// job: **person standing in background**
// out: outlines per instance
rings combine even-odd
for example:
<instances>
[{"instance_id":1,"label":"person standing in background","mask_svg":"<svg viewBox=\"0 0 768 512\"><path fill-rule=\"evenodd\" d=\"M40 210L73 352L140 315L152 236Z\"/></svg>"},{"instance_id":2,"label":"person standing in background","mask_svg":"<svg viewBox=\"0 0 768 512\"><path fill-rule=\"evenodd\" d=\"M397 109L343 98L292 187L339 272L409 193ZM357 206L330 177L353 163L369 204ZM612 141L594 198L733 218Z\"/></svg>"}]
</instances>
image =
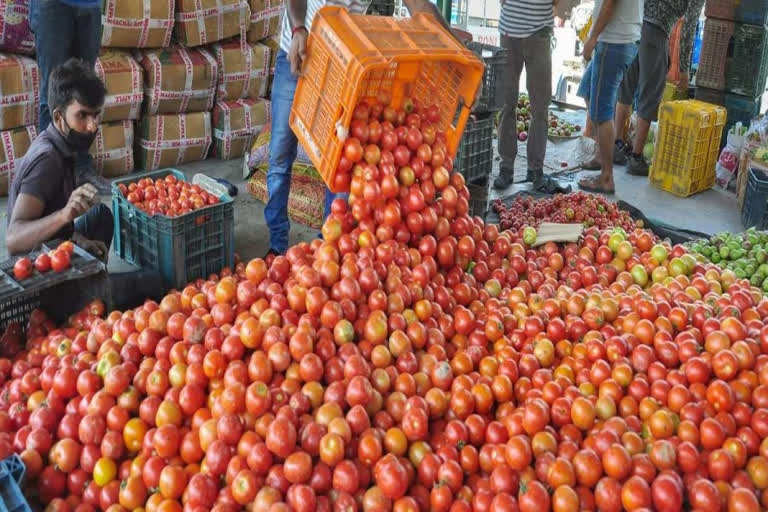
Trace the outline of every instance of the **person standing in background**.
<instances>
[{"instance_id":1,"label":"person standing in background","mask_svg":"<svg viewBox=\"0 0 768 512\"><path fill-rule=\"evenodd\" d=\"M504 106L499 126L498 147L501 158L500 173L493 183L494 189L507 189L514 181L514 166L518 151L517 110L520 77L524 66L526 71L526 83L530 104L531 120L527 143L527 181L531 181L535 190L555 191L554 182L543 175L548 129L548 111L552 93L552 46L555 1L551 0L502 0L499 24L502 48L507 49L508 61L502 73Z\"/></svg>"},{"instance_id":2,"label":"person standing in background","mask_svg":"<svg viewBox=\"0 0 768 512\"><path fill-rule=\"evenodd\" d=\"M646 0L638 54L625 75L620 87L618 102L616 108L615 127L624 127L630 115L633 102L637 92L637 103L636 107L638 120L634 138L630 147L625 147L623 140L616 140L614 151L614 163L621 165L627 164L627 171L630 175L648 176L649 168L642 153L648 134L651 122L656 120L660 103L664 92L669 66L669 38L674 26L680 18L684 17L681 33L679 62L680 70L680 81L677 88L687 90L693 42L697 24L704 5L704 0Z\"/></svg>"},{"instance_id":3,"label":"person standing in background","mask_svg":"<svg viewBox=\"0 0 768 512\"><path fill-rule=\"evenodd\" d=\"M35 36L36 59L40 70L40 98L38 127L39 133L43 133L51 122L51 114L48 103L48 85L51 72L71 58L78 58L93 68L100 49L102 28L101 13L102 0L31 0L30 11L30 27ZM78 184L91 183L103 194L111 193L110 182L97 174L91 156L86 149L76 156L75 176Z\"/></svg>"},{"instance_id":4,"label":"person standing in background","mask_svg":"<svg viewBox=\"0 0 768 512\"><path fill-rule=\"evenodd\" d=\"M643 14L643 0L596 0L593 17L595 21L583 52L584 59L589 62L579 86L578 95L586 100L588 107L588 122L592 133L597 137L600 177L582 179L578 187L590 192L613 193L615 188L613 177L613 150L616 137L614 122L614 111L618 90L625 72L637 54L637 43L640 39Z\"/></svg>"}]
</instances>

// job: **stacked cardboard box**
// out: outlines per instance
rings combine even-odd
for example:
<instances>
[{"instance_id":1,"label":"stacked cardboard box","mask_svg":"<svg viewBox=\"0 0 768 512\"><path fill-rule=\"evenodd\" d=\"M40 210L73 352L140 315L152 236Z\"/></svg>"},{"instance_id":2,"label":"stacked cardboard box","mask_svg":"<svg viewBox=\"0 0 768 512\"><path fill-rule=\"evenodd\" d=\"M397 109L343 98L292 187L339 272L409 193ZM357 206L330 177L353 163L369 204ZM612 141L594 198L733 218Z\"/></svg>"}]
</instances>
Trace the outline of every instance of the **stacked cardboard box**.
<instances>
[{"instance_id":1,"label":"stacked cardboard box","mask_svg":"<svg viewBox=\"0 0 768 512\"><path fill-rule=\"evenodd\" d=\"M175 0L104 0L104 5L102 11L102 47L133 48L156 48L165 47L170 44L174 26Z\"/></svg>"},{"instance_id":2,"label":"stacked cardboard box","mask_svg":"<svg viewBox=\"0 0 768 512\"><path fill-rule=\"evenodd\" d=\"M243 36L247 32L250 16L249 4L244 0L178 0L178 9L176 13L176 23L175 30L177 40L186 46L191 47L209 44L237 35Z\"/></svg>"},{"instance_id":3,"label":"stacked cardboard box","mask_svg":"<svg viewBox=\"0 0 768 512\"><path fill-rule=\"evenodd\" d=\"M124 51L109 49L103 49L95 64L96 73L105 83L107 90L101 125L97 137L90 149L97 170L106 177L119 177L134 171L133 143L134 139L134 127L133 122L139 118L143 100L143 71L132 55Z\"/></svg>"},{"instance_id":4,"label":"stacked cardboard box","mask_svg":"<svg viewBox=\"0 0 768 512\"><path fill-rule=\"evenodd\" d=\"M37 130L40 87L39 69L35 60L28 57L12 54L0 54L0 138L3 148L3 157L0 162L0 195L7 195L15 168L31 142L37 134Z\"/></svg>"}]
</instances>

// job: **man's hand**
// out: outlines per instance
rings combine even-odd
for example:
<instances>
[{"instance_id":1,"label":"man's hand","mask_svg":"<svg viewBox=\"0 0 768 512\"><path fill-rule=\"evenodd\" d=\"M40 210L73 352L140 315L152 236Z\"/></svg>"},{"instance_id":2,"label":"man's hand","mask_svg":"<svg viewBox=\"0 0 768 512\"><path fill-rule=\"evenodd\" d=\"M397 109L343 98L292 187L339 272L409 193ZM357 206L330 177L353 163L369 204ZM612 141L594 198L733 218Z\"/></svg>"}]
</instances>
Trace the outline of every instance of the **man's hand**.
<instances>
[{"instance_id":1,"label":"man's hand","mask_svg":"<svg viewBox=\"0 0 768 512\"><path fill-rule=\"evenodd\" d=\"M288 60L291 66L291 70L294 75L300 75L302 66L306 56L306 46L308 35L307 31L304 29L294 31L288 55Z\"/></svg>"},{"instance_id":2,"label":"man's hand","mask_svg":"<svg viewBox=\"0 0 768 512\"><path fill-rule=\"evenodd\" d=\"M689 77L688 73L680 73L679 79L677 83L677 87L678 91L683 92L687 92L688 90L689 81Z\"/></svg>"},{"instance_id":3,"label":"man's hand","mask_svg":"<svg viewBox=\"0 0 768 512\"><path fill-rule=\"evenodd\" d=\"M67 222L73 221L78 217L82 215L91 208L98 196L98 191L94 186L88 183L81 186L74 190L63 210Z\"/></svg>"},{"instance_id":4,"label":"man's hand","mask_svg":"<svg viewBox=\"0 0 768 512\"><path fill-rule=\"evenodd\" d=\"M595 38L589 37L584 46L583 53L583 57L588 63L592 59L592 55L597 42Z\"/></svg>"},{"instance_id":5,"label":"man's hand","mask_svg":"<svg viewBox=\"0 0 768 512\"><path fill-rule=\"evenodd\" d=\"M83 236L82 234L75 232L72 237L72 241L77 245L99 259L106 263L109 252L106 246L103 242L96 240L91 240Z\"/></svg>"}]
</instances>

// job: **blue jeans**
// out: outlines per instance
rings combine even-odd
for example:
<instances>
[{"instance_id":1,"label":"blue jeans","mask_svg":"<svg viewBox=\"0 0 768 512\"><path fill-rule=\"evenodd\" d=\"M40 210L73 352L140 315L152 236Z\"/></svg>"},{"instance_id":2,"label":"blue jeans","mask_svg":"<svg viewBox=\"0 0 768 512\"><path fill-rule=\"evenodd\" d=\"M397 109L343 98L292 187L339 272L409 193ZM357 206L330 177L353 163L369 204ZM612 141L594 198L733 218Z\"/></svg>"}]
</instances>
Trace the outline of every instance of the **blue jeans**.
<instances>
[{"instance_id":1,"label":"blue jeans","mask_svg":"<svg viewBox=\"0 0 768 512\"><path fill-rule=\"evenodd\" d=\"M106 245L108 250L111 246L115 224L113 215L109 207L103 204L98 204L90 209L81 216L75 219L74 224L74 231L80 234L89 240L100 241Z\"/></svg>"},{"instance_id":2,"label":"blue jeans","mask_svg":"<svg viewBox=\"0 0 768 512\"><path fill-rule=\"evenodd\" d=\"M625 73L637 55L638 49L636 43L619 44L598 42L594 50L592 59L589 63L582 77L577 95L585 99L588 106L589 116L593 122L600 123L613 119L619 88Z\"/></svg>"},{"instance_id":3,"label":"blue jeans","mask_svg":"<svg viewBox=\"0 0 768 512\"><path fill-rule=\"evenodd\" d=\"M272 109L271 136L269 150L269 166L267 174L267 182L268 200L264 212L265 218L270 234L270 249L282 254L288 249L290 224L287 209L292 167L297 155L298 142L289 125L289 117L297 85L298 77L292 74L286 52L280 49L276 57L275 72L271 95ZM336 195L326 188L324 218L330 213L330 206Z\"/></svg>"},{"instance_id":4,"label":"blue jeans","mask_svg":"<svg viewBox=\"0 0 768 512\"><path fill-rule=\"evenodd\" d=\"M101 39L101 8L81 8L68 6L58 0L31 0L30 13L30 27L35 36L36 57L40 72L39 132L45 131L52 118L48 106L48 82L51 71L71 58L76 57L93 66L98 55Z\"/></svg>"}]
</instances>

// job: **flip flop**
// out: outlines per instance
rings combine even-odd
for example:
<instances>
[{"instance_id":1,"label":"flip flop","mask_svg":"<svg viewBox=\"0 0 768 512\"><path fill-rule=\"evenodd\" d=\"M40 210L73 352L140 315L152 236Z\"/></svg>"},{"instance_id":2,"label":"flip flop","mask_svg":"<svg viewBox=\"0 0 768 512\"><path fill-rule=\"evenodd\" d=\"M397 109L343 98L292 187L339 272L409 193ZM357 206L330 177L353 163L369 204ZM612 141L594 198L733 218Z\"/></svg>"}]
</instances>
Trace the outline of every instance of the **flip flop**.
<instances>
[{"instance_id":1,"label":"flip flop","mask_svg":"<svg viewBox=\"0 0 768 512\"><path fill-rule=\"evenodd\" d=\"M580 189L587 192L611 195L615 193L615 189L610 190L606 189L601 186L596 178L586 178L579 181L578 185Z\"/></svg>"}]
</instances>

